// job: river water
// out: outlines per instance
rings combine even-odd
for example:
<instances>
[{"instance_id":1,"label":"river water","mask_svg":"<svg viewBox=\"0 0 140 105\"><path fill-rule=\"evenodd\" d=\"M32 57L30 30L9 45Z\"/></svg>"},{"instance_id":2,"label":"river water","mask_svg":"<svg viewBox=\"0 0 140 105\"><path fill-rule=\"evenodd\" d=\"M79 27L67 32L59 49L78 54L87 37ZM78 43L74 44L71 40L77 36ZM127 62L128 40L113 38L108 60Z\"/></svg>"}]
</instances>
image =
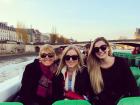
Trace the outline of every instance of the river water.
<instances>
[{"instance_id":1,"label":"river water","mask_svg":"<svg viewBox=\"0 0 140 105\"><path fill-rule=\"evenodd\" d=\"M11 64L15 64L27 61L34 59L38 56L36 55L20 55L16 56L12 56L0 57L0 68L4 66L11 65Z\"/></svg>"},{"instance_id":2,"label":"river water","mask_svg":"<svg viewBox=\"0 0 140 105\"><path fill-rule=\"evenodd\" d=\"M24 70L26 65L34 60L37 56L35 55L19 55L17 56L2 57L0 59L0 83L1 83L18 75L22 75L22 74Z\"/></svg>"}]
</instances>

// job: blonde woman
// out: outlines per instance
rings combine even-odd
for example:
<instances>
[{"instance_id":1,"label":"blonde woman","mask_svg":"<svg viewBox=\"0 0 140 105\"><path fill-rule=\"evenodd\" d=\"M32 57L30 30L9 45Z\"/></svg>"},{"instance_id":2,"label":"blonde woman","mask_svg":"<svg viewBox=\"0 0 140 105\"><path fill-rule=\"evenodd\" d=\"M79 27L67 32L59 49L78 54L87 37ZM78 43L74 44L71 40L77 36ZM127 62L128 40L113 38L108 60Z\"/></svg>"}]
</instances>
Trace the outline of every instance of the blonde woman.
<instances>
[{"instance_id":1,"label":"blonde woman","mask_svg":"<svg viewBox=\"0 0 140 105\"><path fill-rule=\"evenodd\" d=\"M87 69L83 64L83 58L82 58L80 50L75 46L73 45L69 45L71 46L66 47L63 52L61 57L60 62L58 69L56 73L56 77L55 77L53 82L54 86L53 93L54 91L54 98L55 100L66 99L86 99L88 97L88 93L89 87L90 82Z\"/></svg>"},{"instance_id":2,"label":"blonde woman","mask_svg":"<svg viewBox=\"0 0 140 105\"><path fill-rule=\"evenodd\" d=\"M24 72L22 80L22 84L20 92L20 96L22 97L23 104L26 105L51 105L52 103L52 81L53 75L55 72L57 68L58 67L54 64L55 58L55 52L52 46L50 45L43 45L40 50L39 54L39 58L34 60L34 62L30 64L27 65Z\"/></svg>"},{"instance_id":3,"label":"blonde woman","mask_svg":"<svg viewBox=\"0 0 140 105\"><path fill-rule=\"evenodd\" d=\"M108 41L103 37L100 37L96 39L95 40L92 44L90 49L88 58L87 62L90 78L93 93L92 96L92 102L96 105L116 105L117 101L122 97L127 96L133 96L138 95L138 90L135 79L132 74L126 62L122 58L114 57L111 56L111 48Z\"/></svg>"}]
</instances>

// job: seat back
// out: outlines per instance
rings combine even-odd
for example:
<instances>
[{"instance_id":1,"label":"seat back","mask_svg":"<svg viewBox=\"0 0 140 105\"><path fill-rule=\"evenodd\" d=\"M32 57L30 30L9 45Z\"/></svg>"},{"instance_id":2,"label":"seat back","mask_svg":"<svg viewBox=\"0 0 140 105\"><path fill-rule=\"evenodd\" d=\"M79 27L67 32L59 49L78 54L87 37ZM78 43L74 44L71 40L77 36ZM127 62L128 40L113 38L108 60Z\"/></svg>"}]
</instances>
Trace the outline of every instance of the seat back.
<instances>
[{"instance_id":1,"label":"seat back","mask_svg":"<svg viewBox=\"0 0 140 105\"><path fill-rule=\"evenodd\" d=\"M124 98L120 99L117 105L140 105L140 97L126 97L128 98Z\"/></svg>"},{"instance_id":2,"label":"seat back","mask_svg":"<svg viewBox=\"0 0 140 105\"><path fill-rule=\"evenodd\" d=\"M24 105L22 103L16 102L0 102L0 105Z\"/></svg>"},{"instance_id":3,"label":"seat back","mask_svg":"<svg viewBox=\"0 0 140 105\"><path fill-rule=\"evenodd\" d=\"M88 101L84 100L60 100L55 102L51 105L91 105Z\"/></svg>"}]
</instances>

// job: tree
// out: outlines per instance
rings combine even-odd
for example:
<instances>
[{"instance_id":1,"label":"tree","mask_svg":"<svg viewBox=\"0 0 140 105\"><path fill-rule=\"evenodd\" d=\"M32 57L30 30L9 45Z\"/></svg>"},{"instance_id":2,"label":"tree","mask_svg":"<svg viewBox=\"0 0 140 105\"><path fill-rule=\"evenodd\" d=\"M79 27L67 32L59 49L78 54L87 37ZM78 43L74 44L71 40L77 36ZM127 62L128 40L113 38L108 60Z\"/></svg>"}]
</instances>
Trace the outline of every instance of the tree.
<instances>
[{"instance_id":1,"label":"tree","mask_svg":"<svg viewBox=\"0 0 140 105\"><path fill-rule=\"evenodd\" d=\"M58 35L54 33L51 33L50 36L50 43L53 44L57 43L57 41Z\"/></svg>"},{"instance_id":2,"label":"tree","mask_svg":"<svg viewBox=\"0 0 140 105\"><path fill-rule=\"evenodd\" d=\"M24 44L27 44L29 41L29 36L25 28L24 24L20 23L17 23L16 34L18 38L18 40L23 41Z\"/></svg>"},{"instance_id":3,"label":"tree","mask_svg":"<svg viewBox=\"0 0 140 105\"><path fill-rule=\"evenodd\" d=\"M70 40L65 38L64 43L66 44L70 44Z\"/></svg>"},{"instance_id":4,"label":"tree","mask_svg":"<svg viewBox=\"0 0 140 105\"><path fill-rule=\"evenodd\" d=\"M58 37L57 41L59 44L63 44L65 39L62 35L59 37Z\"/></svg>"}]
</instances>

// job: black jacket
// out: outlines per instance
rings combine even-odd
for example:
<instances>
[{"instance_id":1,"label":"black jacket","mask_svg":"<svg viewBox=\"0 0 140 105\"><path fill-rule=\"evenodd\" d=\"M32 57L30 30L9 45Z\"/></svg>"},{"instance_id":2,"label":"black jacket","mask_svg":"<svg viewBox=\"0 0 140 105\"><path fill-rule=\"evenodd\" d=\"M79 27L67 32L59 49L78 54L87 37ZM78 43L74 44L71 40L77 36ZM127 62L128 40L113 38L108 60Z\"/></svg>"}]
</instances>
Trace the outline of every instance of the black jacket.
<instances>
[{"instance_id":1,"label":"black jacket","mask_svg":"<svg viewBox=\"0 0 140 105\"><path fill-rule=\"evenodd\" d=\"M38 87L38 83L42 75L42 72L40 67L39 60L37 59L35 59L34 62L27 65L23 74L22 83L21 89L19 93L20 97L22 97L22 102L23 100L24 105L31 105L36 102L40 102L39 101L43 104L43 103L47 103L45 104L47 105L49 99L51 103L52 98L51 100L52 97L47 97L44 99L41 98L36 95L37 87ZM55 67L54 71L56 68L57 70L56 66L54 66L55 64L52 66Z\"/></svg>"},{"instance_id":2,"label":"black jacket","mask_svg":"<svg viewBox=\"0 0 140 105\"><path fill-rule=\"evenodd\" d=\"M115 60L115 62L112 67L111 67L107 69L105 69L101 68L102 78L103 76L104 87L101 93L95 95L93 91L93 93L91 97L92 97L92 102L96 105L116 105L118 103L119 99L123 98L121 97L135 96L139 95L138 90L138 89L134 76L133 76L129 67L126 61L122 58L116 57ZM92 93L91 91L90 93Z\"/></svg>"},{"instance_id":3,"label":"black jacket","mask_svg":"<svg viewBox=\"0 0 140 105\"><path fill-rule=\"evenodd\" d=\"M86 67L82 67L82 69L81 67L82 71L78 71L75 78L75 82L74 89L76 93L80 95L84 95L88 97L89 97L90 80L89 77L88 72ZM65 98L64 93L64 77L62 73L58 74L60 75L54 77L53 82L53 90L54 94L53 92L53 97L54 101L59 100L61 100Z\"/></svg>"}]
</instances>

